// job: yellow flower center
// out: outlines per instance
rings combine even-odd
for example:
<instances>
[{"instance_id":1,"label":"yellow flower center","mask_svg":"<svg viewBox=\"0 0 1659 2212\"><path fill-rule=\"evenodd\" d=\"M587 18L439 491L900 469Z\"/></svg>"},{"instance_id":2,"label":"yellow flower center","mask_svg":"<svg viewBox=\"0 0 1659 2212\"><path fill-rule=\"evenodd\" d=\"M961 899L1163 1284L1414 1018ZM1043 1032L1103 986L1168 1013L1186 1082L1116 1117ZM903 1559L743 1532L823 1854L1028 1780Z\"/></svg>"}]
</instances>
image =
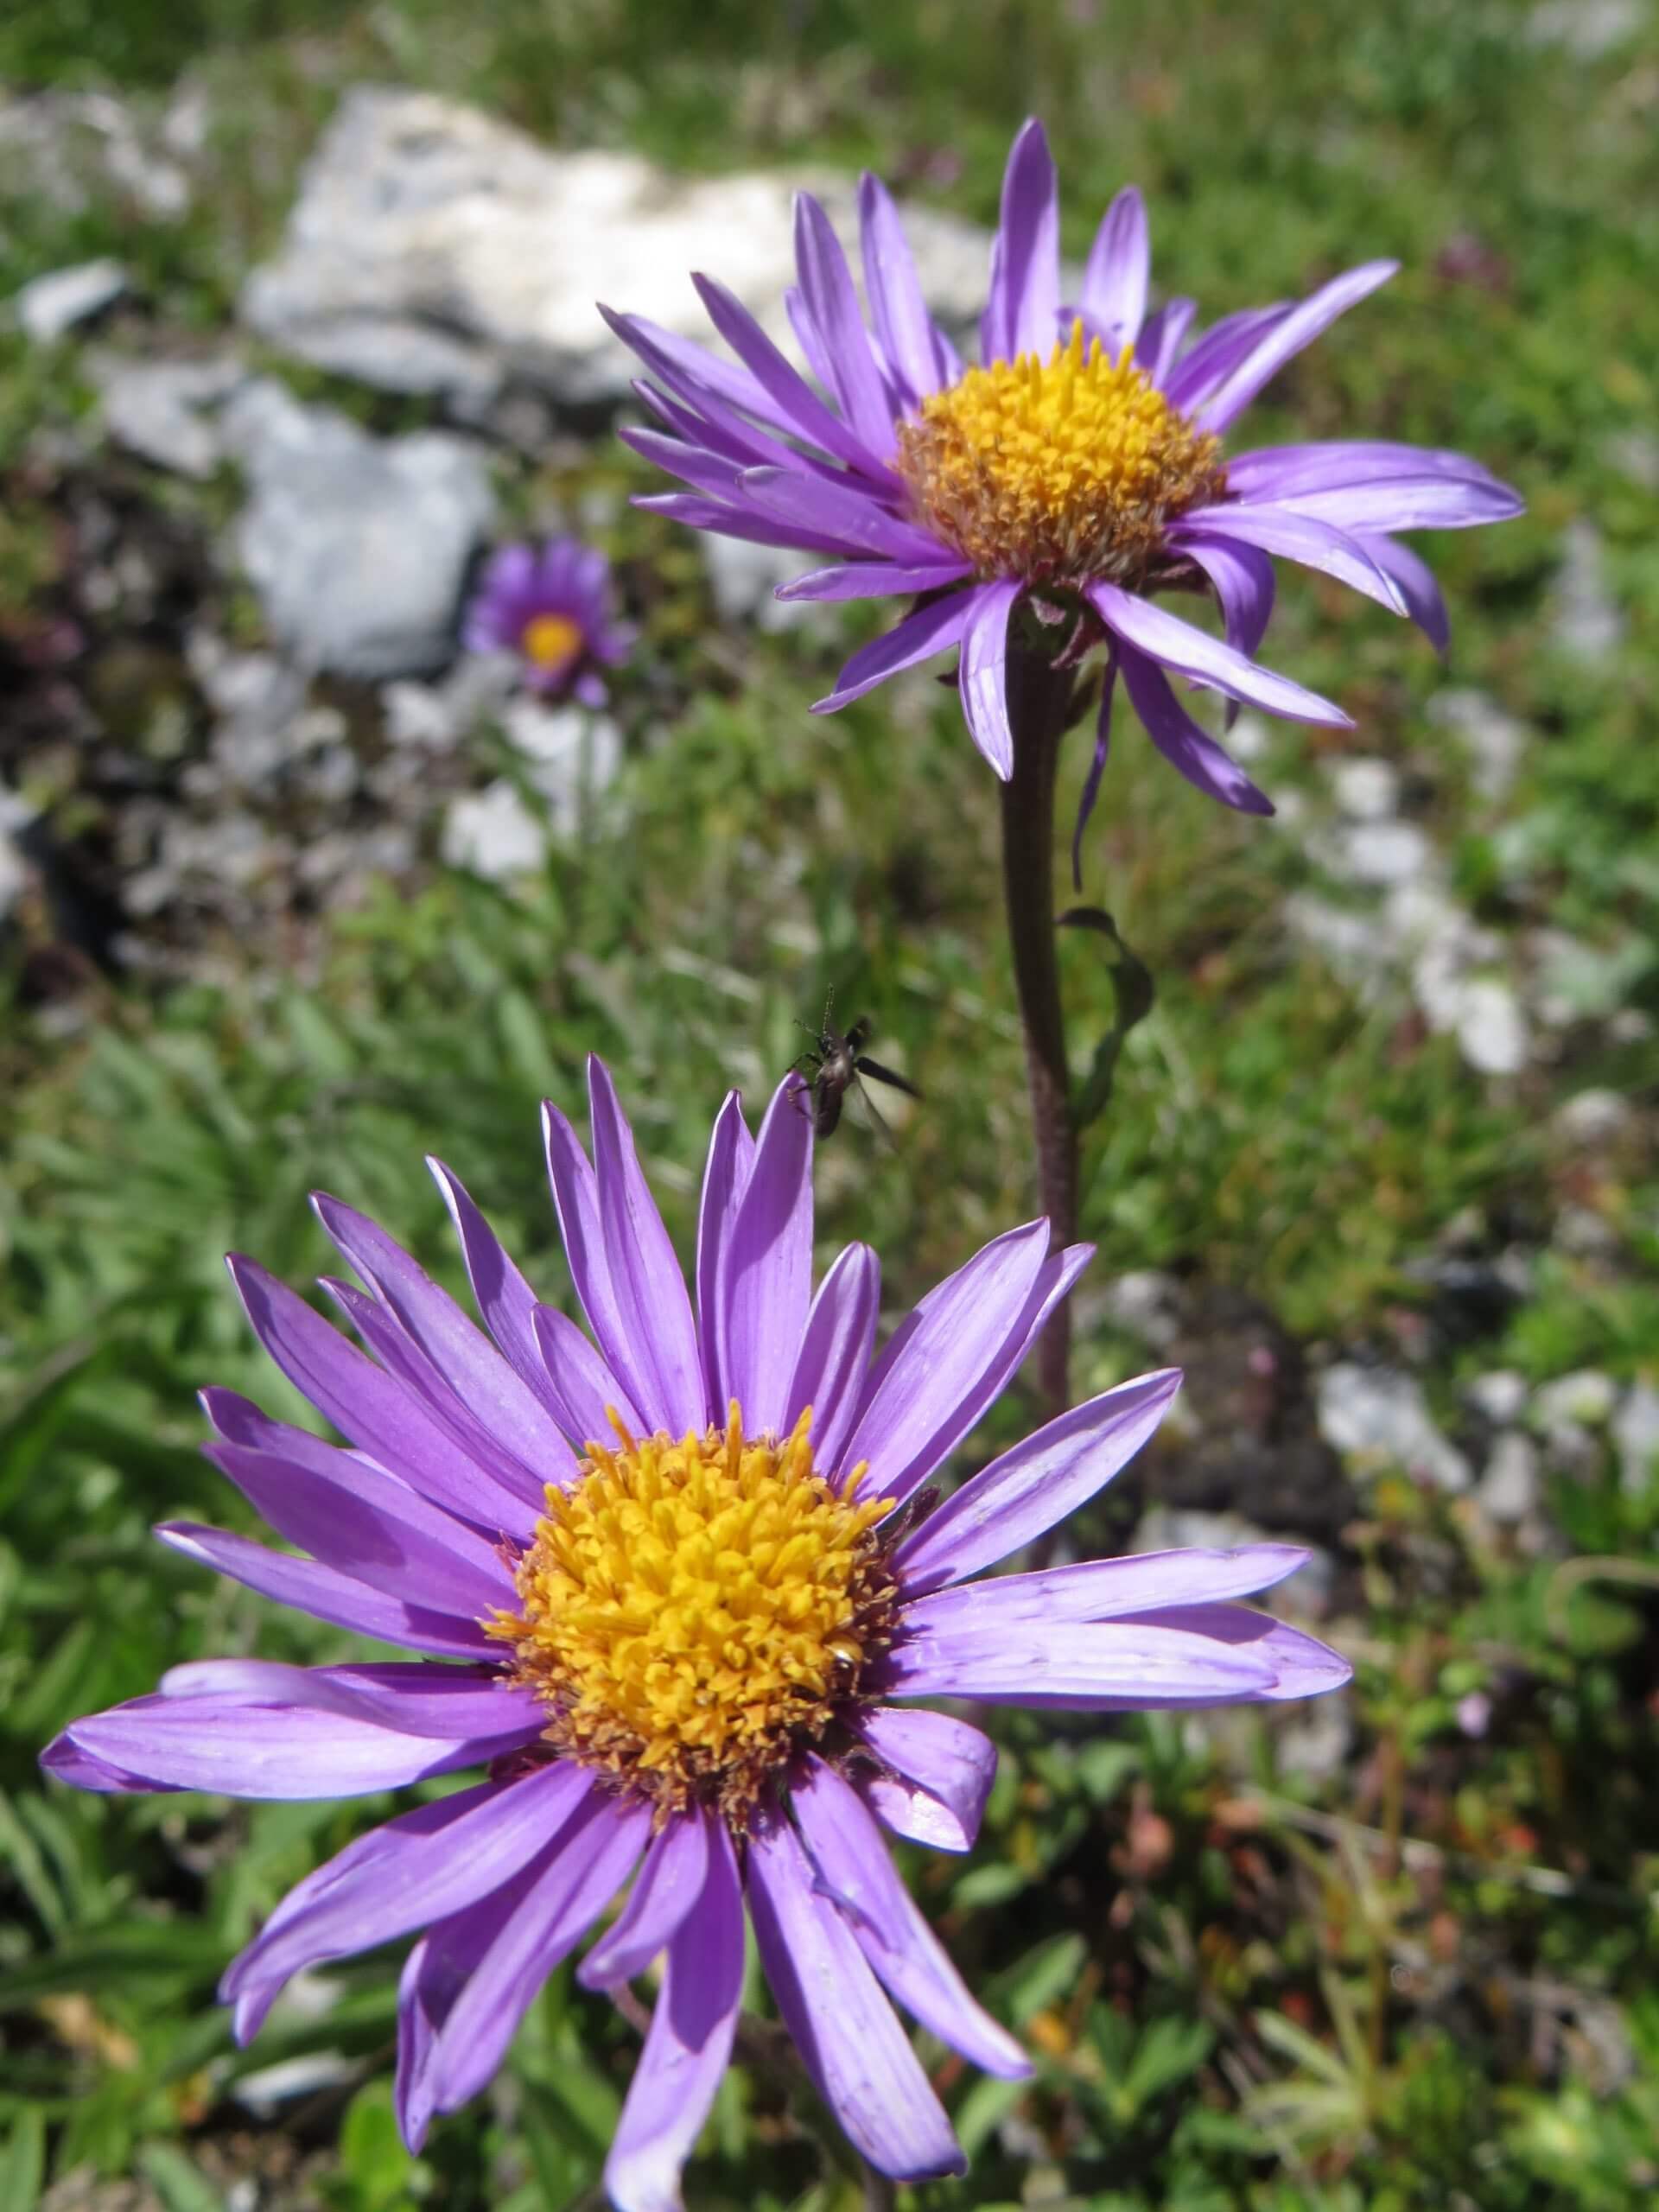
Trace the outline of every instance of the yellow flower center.
<instances>
[{"instance_id":1,"label":"yellow flower center","mask_svg":"<svg viewBox=\"0 0 1659 2212\"><path fill-rule=\"evenodd\" d=\"M1185 510L1217 497L1225 485L1218 441L1172 409L1126 348L1114 361L1074 323L1069 344L1057 344L1046 364L1033 354L968 370L955 385L923 400L920 418L899 424L899 463L921 521L987 575L1018 576L1031 583L1077 584L1095 577L1134 585L1145 581L1158 557L1166 524Z\"/></svg>"},{"instance_id":2,"label":"yellow flower center","mask_svg":"<svg viewBox=\"0 0 1659 2212\"><path fill-rule=\"evenodd\" d=\"M547 1706L546 1740L564 1754L601 1769L665 1811L694 1801L718 1807L740 1831L761 1793L800 1747L821 1741L852 1707L861 1669L891 1642L894 1585L874 1530L893 1502L856 1500L860 1468L837 1494L813 1468L808 1409L787 1440L746 1440L735 1401L727 1430L635 1442L613 1414L621 1449L590 1443L576 1481L567 1491L549 1484L546 1512L515 1570L519 1613L502 1613L486 1627L513 1647L513 1675Z\"/></svg>"},{"instance_id":3,"label":"yellow flower center","mask_svg":"<svg viewBox=\"0 0 1659 2212\"><path fill-rule=\"evenodd\" d=\"M531 618L524 626L520 637L520 649L525 658L538 667L551 669L563 664L578 651L583 641L581 626L568 616L543 613Z\"/></svg>"}]
</instances>

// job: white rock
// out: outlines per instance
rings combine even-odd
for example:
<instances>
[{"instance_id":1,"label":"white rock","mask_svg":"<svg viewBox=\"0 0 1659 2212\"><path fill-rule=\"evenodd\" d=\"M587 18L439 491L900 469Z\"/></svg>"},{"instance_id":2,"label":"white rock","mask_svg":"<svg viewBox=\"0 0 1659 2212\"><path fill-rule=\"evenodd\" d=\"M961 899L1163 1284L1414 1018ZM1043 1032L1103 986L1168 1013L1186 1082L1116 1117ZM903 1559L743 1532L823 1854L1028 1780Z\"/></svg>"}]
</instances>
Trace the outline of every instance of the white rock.
<instances>
[{"instance_id":1,"label":"white rock","mask_svg":"<svg viewBox=\"0 0 1659 2212\"><path fill-rule=\"evenodd\" d=\"M779 601L775 595L775 587L806 572L815 558L788 548L775 548L702 531L696 536L717 611L723 620L739 626L752 624L764 632L777 633L795 628L827 632L837 624L837 610L828 603Z\"/></svg>"},{"instance_id":2,"label":"white rock","mask_svg":"<svg viewBox=\"0 0 1659 2212\"><path fill-rule=\"evenodd\" d=\"M1458 1043L1465 1061L1478 1072L1494 1075L1516 1074L1528 1064L1530 1033L1517 996L1508 984L1495 978L1476 978L1461 985L1454 1027Z\"/></svg>"},{"instance_id":3,"label":"white rock","mask_svg":"<svg viewBox=\"0 0 1659 2212\"><path fill-rule=\"evenodd\" d=\"M1520 1420L1530 1398L1530 1388L1525 1376L1516 1370L1497 1370L1478 1376L1466 1386L1463 1394L1469 1405L1495 1426L1506 1427Z\"/></svg>"},{"instance_id":4,"label":"white rock","mask_svg":"<svg viewBox=\"0 0 1659 2212\"><path fill-rule=\"evenodd\" d=\"M35 816L35 810L19 796L0 787L0 921L3 921L19 899L29 879L30 869L18 841Z\"/></svg>"},{"instance_id":5,"label":"white rock","mask_svg":"<svg viewBox=\"0 0 1659 2212\"><path fill-rule=\"evenodd\" d=\"M1584 663L1599 662L1618 650L1624 634L1624 619L1607 581L1603 539L1594 523L1581 518L1570 524L1564 534L1562 558L1554 589L1551 634L1557 649L1570 657Z\"/></svg>"},{"instance_id":6,"label":"white rock","mask_svg":"<svg viewBox=\"0 0 1659 2212\"><path fill-rule=\"evenodd\" d=\"M129 280L124 267L111 257L105 257L48 272L27 283L14 296L13 308L25 334L37 344L50 344L64 338L71 329L105 311L127 291Z\"/></svg>"},{"instance_id":7,"label":"white rock","mask_svg":"<svg viewBox=\"0 0 1659 2212\"><path fill-rule=\"evenodd\" d=\"M545 821L530 810L513 784L499 779L480 792L454 799L446 812L441 838L442 856L449 866L465 868L492 881L502 881L540 868L545 861L548 843Z\"/></svg>"},{"instance_id":8,"label":"white rock","mask_svg":"<svg viewBox=\"0 0 1659 2212\"><path fill-rule=\"evenodd\" d=\"M1469 1486L1470 1470L1466 1457L1438 1430L1431 1417L1420 1384L1401 1371L1342 1362L1327 1368L1319 1377L1317 1389L1318 1416L1322 1436L1336 1449L1372 1463L1397 1465L1447 1491L1461 1491Z\"/></svg>"},{"instance_id":9,"label":"white rock","mask_svg":"<svg viewBox=\"0 0 1659 2212\"><path fill-rule=\"evenodd\" d=\"M547 802L548 820L561 834L570 835L582 826L588 810L613 782L622 757L621 732L613 719L577 705L550 706L528 696L512 700L503 715L503 726L510 742L531 762L531 780Z\"/></svg>"},{"instance_id":10,"label":"white rock","mask_svg":"<svg viewBox=\"0 0 1659 2212\"><path fill-rule=\"evenodd\" d=\"M451 660L457 604L468 560L493 521L494 504L486 463L479 448L448 434L423 432L383 442L331 410L302 405L273 379L262 378L238 391L224 412L225 441L248 475L251 495L238 528L238 550L277 640L302 667L372 680L428 672Z\"/></svg>"},{"instance_id":11,"label":"white rock","mask_svg":"<svg viewBox=\"0 0 1659 2212\"><path fill-rule=\"evenodd\" d=\"M1497 1437L1486 1461L1476 1492L1478 1503L1491 1519L1505 1525L1514 1526L1533 1516L1540 1508L1542 1495L1539 1448L1529 1435L1510 1429Z\"/></svg>"},{"instance_id":12,"label":"white rock","mask_svg":"<svg viewBox=\"0 0 1659 2212\"><path fill-rule=\"evenodd\" d=\"M1490 695L1472 688L1448 688L1434 694L1426 704L1426 716L1439 727L1448 729L1461 741L1473 758L1475 789L1483 798L1496 803L1507 797L1513 785L1527 740L1526 727L1505 711Z\"/></svg>"},{"instance_id":13,"label":"white rock","mask_svg":"<svg viewBox=\"0 0 1659 2212\"><path fill-rule=\"evenodd\" d=\"M1562 47L1581 60L1595 60L1636 36L1649 21L1643 0L1539 0L1523 20L1523 35L1531 45Z\"/></svg>"},{"instance_id":14,"label":"white rock","mask_svg":"<svg viewBox=\"0 0 1659 2212\"><path fill-rule=\"evenodd\" d=\"M1178 1279L1165 1271L1128 1270L1105 1287L1099 1298L1100 1311L1112 1324L1153 1348L1164 1351L1179 1332L1181 1294Z\"/></svg>"},{"instance_id":15,"label":"white rock","mask_svg":"<svg viewBox=\"0 0 1659 2212\"><path fill-rule=\"evenodd\" d=\"M1351 1690L1310 1700L1300 1707L1278 1709L1293 1715L1274 1729L1274 1768L1279 1774L1313 1783L1327 1781L1344 1768L1357 1737Z\"/></svg>"},{"instance_id":16,"label":"white rock","mask_svg":"<svg viewBox=\"0 0 1659 2212\"><path fill-rule=\"evenodd\" d=\"M1332 871L1358 882L1382 887L1395 887L1410 883L1423 876L1432 865L1433 849L1426 833L1414 824L1397 820L1376 820L1353 823L1339 832L1333 842Z\"/></svg>"},{"instance_id":17,"label":"white rock","mask_svg":"<svg viewBox=\"0 0 1659 2212\"><path fill-rule=\"evenodd\" d=\"M1248 711L1238 714L1225 738L1226 749L1241 763L1248 764L1262 760L1271 752L1273 742L1271 726L1264 716Z\"/></svg>"},{"instance_id":18,"label":"white rock","mask_svg":"<svg viewBox=\"0 0 1659 2212\"><path fill-rule=\"evenodd\" d=\"M109 355L90 365L99 388L105 428L118 442L156 465L200 480L210 477L225 455L215 413L247 378L246 365L235 354L221 353L203 359L143 362Z\"/></svg>"},{"instance_id":19,"label":"white rock","mask_svg":"<svg viewBox=\"0 0 1659 2212\"><path fill-rule=\"evenodd\" d=\"M1622 1487L1633 1494L1644 1488L1659 1458L1659 1388L1644 1378L1630 1388L1610 1423L1610 1433L1620 1459Z\"/></svg>"},{"instance_id":20,"label":"white rock","mask_svg":"<svg viewBox=\"0 0 1659 2212\"><path fill-rule=\"evenodd\" d=\"M1599 1427L1608 1423L1618 1398L1618 1387L1611 1377L1599 1370L1580 1369L1554 1379L1537 1391L1533 1404L1534 1423L1547 1434L1569 1427Z\"/></svg>"},{"instance_id":21,"label":"white rock","mask_svg":"<svg viewBox=\"0 0 1659 2212\"><path fill-rule=\"evenodd\" d=\"M611 404L625 397L639 365L601 321L594 302L645 314L676 332L708 340L709 323L689 272L709 268L791 350L783 295L794 282L791 198L798 181L817 188L843 239L855 236L855 191L851 181L751 173L705 181L671 176L636 155L606 151L556 153L479 111L428 93L361 86L346 92L309 163L277 257L250 276L240 306L245 320L264 337L315 363L395 390L487 397L510 378L539 385L569 404ZM988 271L987 235L955 219L918 208L906 216L926 298L945 321L959 324L979 313Z\"/></svg>"},{"instance_id":22,"label":"white rock","mask_svg":"<svg viewBox=\"0 0 1659 2212\"><path fill-rule=\"evenodd\" d=\"M1586 1089L1564 1102L1553 1116L1554 1126L1569 1142L1592 1150L1617 1141L1630 1129L1634 1118L1633 1109L1626 1097L1609 1089Z\"/></svg>"},{"instance_id":23,"label":"white rock","mask_svg":"<svg viewBox=\"0 0 1659 2212\"><path fill-rule=\"evenodd\" d=\"M1343 760L1332 772L1332 793L1338 809L1352 822L1374 823L1388 820L1397 813L1400 797L1400 775L1390 763L1377 759L1363 758Z\"/></svg>"}]
</instances>

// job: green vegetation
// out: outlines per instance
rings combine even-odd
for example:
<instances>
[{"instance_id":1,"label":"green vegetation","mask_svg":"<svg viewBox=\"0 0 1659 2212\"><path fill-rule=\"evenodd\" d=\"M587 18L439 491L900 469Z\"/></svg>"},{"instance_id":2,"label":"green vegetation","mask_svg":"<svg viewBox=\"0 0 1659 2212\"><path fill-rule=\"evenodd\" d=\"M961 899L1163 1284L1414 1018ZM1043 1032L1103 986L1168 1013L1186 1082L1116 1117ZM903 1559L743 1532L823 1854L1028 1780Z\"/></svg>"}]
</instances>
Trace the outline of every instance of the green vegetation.
<instances>
[{"instance_id":1,"label":"green vegetation","mask_svg":"<svg viewBox=\"0 0 1659 2212\"><path fill-rule=\"evenodd\" d=\"M1039 110L1056 141L1068 246L1127 177L1146 188L1157 275L1218 313L1394 252L1401 278L1300 359L1260 410L1259 437L1376 435L1455 445L1527 493L1527 518L1428 548L1453 609L1451 677L1414 633L1306 578L1286 582L1269 658L1344 701L1352 737L1281 728L1255 772L1303 822L1225 817L1179 783L1127 722L1113 751L1086 875L1158 980L1153 1014L1131 1036L1090 1163L1087 1231L1100 1242L1080 1316L1078 1389L1148 1364L1096 1294L1129 1269L1166 1268L1257 1300L1323 1355L1376 1348L1418 1362L1448 1427L1467 1420L1459 1393L1476 1373L1659 1377L1659 108L1650 21L1603 56L1548 42L1536 10L1397 0L1359 16L1300 1L16 0L0 22L0 78L20 90L112 89L143 106L186 71L204 88L213 185L175 220L94 195L78 208L33 190L0 153L0 296L45 268L118 251L161 334L226 322L340 85L396 77L477 100L561 143L627 144L700 170L789 159L865 164L988 219L1010 128ZM830 723L808 717L855 631L764 637L715 621L696 546L622 498L644 486L607 440L513 491L527 502L600 500L626 595L645 628L620 707L635 741L592 833L511 894L438 868L282 948L218 942L211 981L41 988L51 917L28 912L0 950L0 2207L29 2212L73 2170L137 2179L163 2212L219 2207L256 2175L270 2207L541 2212L591 2194L637 2042L566 1971L533 2012L498 2087L410 2161L388 2098L396 1962L330 1969L340 2002L236 2053L212 1995L219 1971L278 1896L386 1807L99 1798L45 1786L34 1766L44 1738L72 1715L148 1689L168 1665L257 1652L309 1662L340 1655L333 1633L217 1584L155 1544L153 1522L184 1516L243 1526L240 1503L196 1452L205 1382L283 1388L256 1353L219 1265L238 1247L302 1282L324 1262L304 1193L322 1185L377 1215L450 1282L460 1274L423 1166L447 1159L548 1295L569 1297L539 1165L537 1102L576 1106L585 1053L614 1067L683 1250L708 1126L724 1089L775 1081L832 983L927 1094L891 1152L849 1127L822 1162L818 1217L827 1249L868 1236L896 1307L1029 1209L1020 1048L997 913L996 798L953 701L879 694ZM974 2158L971 2177L899 2193L912 2212L1055 2204L1093 2212L1635 2212L1659 2184L1659 1478L1592 1433L1532 1540L1385 1465L1343 1535L1325 1633L1356 1656L1355 1735L1344 1758L1314 1760L1295 1728L1002 1725L1004 1759L981 1849L964 1864L915 1853L907 1872L976 1987L1038 2057L1035 2086L1007 2085L927 2052ZM1472 1073L1402 992L1363 994L1287 922L1288 900L1363 896L1319 874L1305 826L1344 752L1387 758L1456 891L1517 973L1560 969L1561 1019L1521 1075ZM0 653L28 654L72 556L40 442L87 407L71 348L45 357L0 330ZM694 2207L850 2208L858 2185L740 2069L688 2181ZM1586 667L1553 626L1563 531L1598 531L1624 639ZM1456 735L1424 710L1447 680L1490 693L1528 732L1514 789L1491 800ZM232 2101L239 2076L320 2052L341 2055L332 2085L270 2107ZM1454 1309L1430 1263L1525 1257L1526 1294ZM1064 951L1080 1058L1114 1014L1098 938ZM226 488L121 478L183 528L217 527ZM1623 1132L1587 1149L1556 1117L1586 1089L1629 1094ZM982 1459L1033 1410L1013 1392L973 1447ZM1486 1732L1463 1732L1471 1693L1491 1700Z\"/></svg>"}]
</instances>

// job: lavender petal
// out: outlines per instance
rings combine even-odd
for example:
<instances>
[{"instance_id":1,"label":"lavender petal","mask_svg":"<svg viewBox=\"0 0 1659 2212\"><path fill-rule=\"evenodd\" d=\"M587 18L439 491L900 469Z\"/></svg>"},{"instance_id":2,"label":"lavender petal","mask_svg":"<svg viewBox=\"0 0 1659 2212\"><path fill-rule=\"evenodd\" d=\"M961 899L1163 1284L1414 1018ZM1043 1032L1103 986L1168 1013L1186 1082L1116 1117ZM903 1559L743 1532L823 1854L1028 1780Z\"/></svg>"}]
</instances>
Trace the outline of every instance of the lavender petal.
<instances>
[{"instance_id":1,"label":"lavender petal","mask_svg":"<svg viewBox=\"0 0 1659 2212\"><path fill-rule=\"evenodd\" d=\"M970 612L972 594L955 593L920 607L855 654L841 671L835 690L810 708L815 714L836 711L906 668L960 643Z\"/></svg>"},{"instance_id":2,"label":"lavender petal","mask_svg":"<svg viewBox=\"0 0 1659 2212\"><path fill-rule=\"evenodd\" d=\"M1007 632L1012 615L1025 587L1019 580L1002 580L982 587L970 595L970 613L963 632L960 688L965 716L975 743L1001 779L1006 781L1013 775L1014 739L1007 696Z\"/></svg>"},{"instance_id":3,"label":"lavender petal","mask_svg":"<svg viewBox=\"0 0 1659 2212\"><path fill-rule=\"evenodd\" d=\"M1131 186L1119 191L1101 221L1085 269L1079 303L1091 320L1108 353L1115 359L1125 345L1134 347L1144 323L1150 268L1150 244L1145 203L1139 191Z\"/></svg>"},{"instance_id":4,"label":"lavender petal","mask_svg":"<svg viewBox=\"0 0 1659 2212\"><path fill-rule=\"evenodd\" d=\"M894 1833L938 1849L964 1853L973 1847L997 1769L997 1747L980 1730L962 1720L922 1709L881 1707L865 1712L856 1724L860 1737L881 1764L882 1772L856 1770L855 1781L870 1806Z\"/></svg>"},{"instance_id":5,"label":"lavender petal","mask_svg":"<svg viewBox=\"0 0 1659 2212\"><path fill-rule=\"evenodd\" d=\"M1208 796L1233 809L1259 816L1272 815L1274 805L1224 750L1181 705L1159 666L1141 654L1125 647L1121 657L1125 685L1136 712L1158 748L1186 779Z\"/></svg>"},{"instance_id":6,"label":"lavender petal","mask_svg":"<svg viewBox=\"0 0 1659 2212\"><path fill-rule=\"evenodd\" d=\"M1056 340L1059 311L1058 187L1053 162L1042 125L1033 118L1023 125L1011 149L1005 175L988 302L982 321L981 361L1013 361L1021 353L1036 353L1046 361Z\"/></svg>"},{"instance_id":7,"label":"lavender petal","mask_svg":"<svg viewBox=\"0 0 1659 2212\"><path fill-rule=\"evenodd\" d=\"M855 1243L844 1249L824 1277L808 1315L788 1393L781 1429L788 1433L809 1407L812 1413L811 1435L815 1460L821 1469L839 1468L868 1365L880 1309L880 1261L869 1245Z\"/></svg>"},{"instance_id":8,"label":"lavender petal","mask_svg":"<svg viewBox=\"0 0 1659 2212\"><path fill-rule=\"evenodd\" d=\"M714 1831L721 1826L706 1811L696 1807L671 1819L651 1842L626 1907L578 1967L577 1980L591 1990L608 1990L640 1974L664 1948L686 1916L697 1904L709 1872Z\"/></svg>"},{"instance_id":9,"label":"lavender petal","mask_svg":"<svg viewBox=\"0 0 1659 2212\"><path fill-rule=\"evenodd\" d=\"M1193 418L1199 428L1218 432L1227 428L1286 363L1319 336L1329 325L1395 274L1400 264L1389 259L1367 263L1328 283L1293 308L1261 336L1197 410Z\"/></svg>"},{"instance_id":10,"label":"lavender petal","mask_svg":"<svg viewBox=\"0 0 1659 2212\"><path fill-rule=\"evenodd\" d=\"M729 1092L713 1127L701 1199L696 1273L697 1325L705 1389L713 1412L727 1405L734 1391L726 1370L719 1286L721 1268L752 1168L755 1142L743 1116L740 1093Z\"/></svg>"},{"instance_id":11,"label":"lavender petal","mask_svg":"<svg viewBox=\"0 0 1659 2212\"><path fill-rule=\"evenodd\" d=\"M1335 706L1286 677L1265 669L1156 605L1103 581L1089 585L1087 593L1107 625L1125 644L1177 672L1204 682L1264 711L1287 718L1333 727L1351 728L1351 719Z\"/></svg>"}]
</instances>

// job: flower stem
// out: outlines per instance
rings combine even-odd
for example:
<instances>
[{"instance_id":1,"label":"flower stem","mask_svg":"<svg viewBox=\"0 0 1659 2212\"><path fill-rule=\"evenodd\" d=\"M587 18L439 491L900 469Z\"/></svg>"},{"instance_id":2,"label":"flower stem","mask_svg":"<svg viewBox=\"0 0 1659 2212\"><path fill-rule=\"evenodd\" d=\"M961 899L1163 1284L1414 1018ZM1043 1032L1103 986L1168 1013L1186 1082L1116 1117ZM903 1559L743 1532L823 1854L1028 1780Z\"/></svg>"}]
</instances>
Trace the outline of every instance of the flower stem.
<instances>
[{"instance_id":1,"label":"flower stem","mask_svg":"<svg viewBox=\"0 0 1659 2212\"><path fill-rule=\"evenodd\" d=\"M1013 776L1001 786L1004 889L1018 1001L1024 1031L1039 1203L1051 1224L1052 1250L1076 1241L1078 1153L1072 1113L1055 937L1054 859L1055 786L1059 743L1070 720L1074 680L1071 669L1058 668L1041 650L1010 636L1006 690L1014 735ZM1039 1386L1055 1412L1069 1406L1070 1300L1058 1306L1039 1339L1037 1356Z\"/></svg>"}]
</instances>

